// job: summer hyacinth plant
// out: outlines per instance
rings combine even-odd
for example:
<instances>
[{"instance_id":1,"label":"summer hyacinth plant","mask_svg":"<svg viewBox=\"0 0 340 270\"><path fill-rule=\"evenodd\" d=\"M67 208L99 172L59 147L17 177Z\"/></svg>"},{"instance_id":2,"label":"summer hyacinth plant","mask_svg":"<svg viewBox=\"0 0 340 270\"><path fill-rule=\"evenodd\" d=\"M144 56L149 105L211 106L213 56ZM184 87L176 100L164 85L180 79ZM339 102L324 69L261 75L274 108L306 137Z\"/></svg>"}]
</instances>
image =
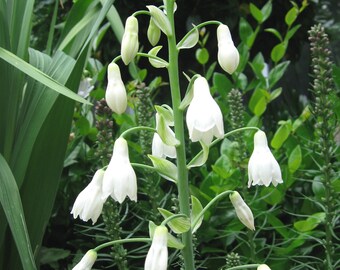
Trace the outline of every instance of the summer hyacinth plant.
<instances>
[{"instance_id":1,"label":"summer hyacinth plant","mask_svg":"<svg viewBox=\"0 0 340 270\"><path fill-rule=\"evenodd\" d=\"M136 56L149 58L151 65L158 68L166 68L168 72L172 102L171 105L155 106L156 114L156 128L141 126L134 127L123 132L114 144L112 157L108 166L98 170L90 184L78 196L72 210L74 217L78 216L85 221L91 219L95 223L106 199L110 196L121 204L127 196L138 203L137 192L137 181L134 168L156 171L161 176L175 185L178 191L179 213L175 214L165 209L158 208L164 219L158 226L149 221L149 231L150 237L122 239L104 243L89 251L74 269L90 269L94 263L98 251L112 245L133 242L146 242L152 244L146 257L144 270L163 270L168 268L168 247L179 249L184 262L183 268L187 270L196 270L192 236L200 227L204 214L214 203L228 195L240 221L251 230L255 230L255 221L251 210L236 190L226 190L214 197L204 208L196 197L190 196L188 175L190 169L202 166L207 160L210 147L236 132L255 130L254 143L254 151L249 164L249 184L269 186L270 182L275 186L282 181L281 172L278 164L269 150L265 133L256 127L247 127L236 129L225 134L222 112L211 95L208 82L203 76L195 75L189 79L188 91L182 100L180 93L178 59L180 50L193 48L199 40L198 29L210 24L217 25L218 51L218 62L222 69L231 74L235 72L239 63L239 54L233 42L228 26L216 21L209 21L195 26L177 43L176 39L174 14L177 7L174 0L167 0L162 7L147 6L147 10L136 12L127 19L121 49L121 56L116 57L108 67L108 84L106 92L106 102L113 112L120 114L125 112L127 105L127 98L117 62L121 59L127 66ZM152 154L148 155L153 166L129 162L127 135L142 130L153 132ZM157 45L161 32L166 35L168 44L168 60L156 56L162 46L156 46L147 54L138 51L138 15L150 15L150 23L147 34L150 42L153 46ZM186 157L185 128L185 120L190 140L201 144L202 150L189 162ZM238 267L234 269L269 269L267 265L253 264ZM166 159L166 157L175 158L176 164ZM181 234L181 241L174 234ZM97 187L101 182L101 190Z\"/></svg>"}]
</instances>

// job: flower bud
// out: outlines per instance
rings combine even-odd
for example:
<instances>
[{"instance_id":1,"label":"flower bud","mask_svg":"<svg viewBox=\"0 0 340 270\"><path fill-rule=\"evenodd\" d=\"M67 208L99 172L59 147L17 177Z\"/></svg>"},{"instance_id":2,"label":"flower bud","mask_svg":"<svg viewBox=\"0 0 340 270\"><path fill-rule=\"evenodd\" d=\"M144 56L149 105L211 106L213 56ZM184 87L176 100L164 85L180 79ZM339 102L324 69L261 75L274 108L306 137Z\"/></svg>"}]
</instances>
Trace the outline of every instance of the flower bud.
<instances>
[{"instance_id":1,"label":"flower bud","mask_svg":"<svg viewBox=\"0 0 340 270\"><path fill-rule=\"evenodd\" d=\"M89 250L83 257L79 263L74 267L73 266L72 270L91 270L91 269L97 258L97 252L94 250Z\"/></svg>"},{"instance_id":2,"label":"flower bud","mask_svg":"<svg viewBox=\"0 0 340 270\"><path fill-rule=\"evenodd\" d=\"M149 26L147 32L147 36L149 41L152 46L154 46L158 43L159 39L160 39L161 31L157 26L154 21L152 17L150 19Z\"/></svg>"},{"instance_id":3,"label":"flower bud","mask_svg":"<svg viewBox=\"0 0 340 270\"><path fill-rule=\"evenodd\" d=\"M139 44L138 39L138 20L133 16L131 16L127 18L125 26L125 31L123 35L121 46L121 55L123 62L127 65L133 60L136 55L138 51Z\"/></svg>"},{"instance_id":4,"label":"flower bud","mask_svg":"<svg viewBox=\"0 0 340 270\"><path fill-rule=\"evenodd\" d=\"M106 91L105 98L107 104L110 108L113 111L118 114L120 114L124 113L127 107L127 96L124 84L121 78L120 70L118 65L114 63L110 63L108 67L108 83Z\"/></svg>"},{"instance_id":5,"label":"flower bud","mask_svg":"<svg viewBox=\"0 0 340 270\"><path fill-rule=\"evenodd\" d=\"M262 264L258 266L257 269L258 270L271 270L266 264Z\"/></svg>"},{"instance_id":6,"label":"flower bud","mask_svg":"<svg viewBox=\"0 0 340 270\"><path fill-rule=\"evenodd\" d=\"M239 62L239 53L233 42L228 26L223 24L220 24L217 29L218 51L218 60L219 64L222 68L224 70L230 74L231 74L237 69Z\"/></svg>"},{"instance_id":7,"label":"flower bud","mask_svg":"<svg viewBox=\"0 0 340 270\"><path fill-rule=\"evenodd\" d=\"M240 195L237 191L234 191L233 193L229 195L230 200L234 207L236 212L236 214L241 222L247 227L251 230L255 230L254 223L254 218L251 210L247 204L244 201Z\"/></svg>"}]
</instances>

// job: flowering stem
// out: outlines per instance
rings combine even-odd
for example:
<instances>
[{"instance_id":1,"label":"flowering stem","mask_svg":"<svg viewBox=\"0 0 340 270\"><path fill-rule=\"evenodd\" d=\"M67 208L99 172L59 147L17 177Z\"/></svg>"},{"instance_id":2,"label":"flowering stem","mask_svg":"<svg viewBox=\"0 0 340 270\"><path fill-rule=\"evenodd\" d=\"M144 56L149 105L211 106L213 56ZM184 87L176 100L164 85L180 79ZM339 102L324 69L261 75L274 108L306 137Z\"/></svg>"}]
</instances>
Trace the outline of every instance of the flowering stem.
<instances>
[{"instance_id":1,"label":"flowering stem","mask_svg":"<svg viewBox=\"0 0 340 270\"><path fill-rule=\"evenodd\" d=\"M128 239L124 239L116 240L104 243L100 245L93 249L97 252L102 249L116 244L130 243L133 242L150 242L153 240L149 238L132 238Z\"/></svg>"},{"instance_id":2,"label":"flowering stem","mask_svg":"<svg viewBox=\"0 0 340 270\"><path fill-rule=\"evenodd\" d=\"M128 134L136 132L142 130L146 130L151 132L155 132L157 131L153 128L145 126L136 126L138 127L134 127L130 128L122 133L120 136L120 137L125 138Z\"/></svg>"},{"instance_id":3,"label":"flowering stem","mask_svg":"<svg viewBox=\"0 0 340 270\"><path fill-rule=\"evenodd\" d=\"M183 112L179 109L181 101L179 81L178 60L178 50L176 46L176 40L174 18L173 7L174 9L174 0L168 0L166 3L166 8L167 14L173 34L168 36L168 42L169 62L168 71L171 91L172 103L174 117L175 137L179 140L180 144L176 147L177 161L178 181L177 185L178 189L178 195L180 212L190 217L189 191L188 178L188 171L186 165L185 143L184 136L184 121ZM184 260L184 269L189 270L195 270L191 229L187 232L182 234L182 241L185 247L182 249L182 253Z\"/></svg>"},{"instance_id":4,"label":"flowering stem","mask_svg":"<svg viewBox=\"0 0 340 270\"><path fill-rule=\"evenodd\" d=\"M226 195L227 195L233 192L232 190L228 190L219 194L212 199L202 210L196 217L192 223L191 227L193 228L195 227L197 223L204 214L216 201L220 199Z\"/></svg>"},{"instance_id":5,"label":"flowering stem","mask_svg":"<svg viewBox=\"0 0 340 270\"><path fill-rule=\"evenodd\" d=\"M171 220L182 217L186 218L188 217L184 214L177 214L173 215L165 219L161 224L161 226L163 226L167 225L167 222L168 224Z\"/></svg>"},{"instance_id":6,"label":"flowering stem","mask_svg":"<svg viewBox=\"0 0 340 270\"><path fill-rule=\"evenodd\" d=\"M226 269L229 270L235 270L242 269L255 268L261 265L259 264L249 264L247 265L237 266L229 268Z\"/></svg>"}]
</instances>

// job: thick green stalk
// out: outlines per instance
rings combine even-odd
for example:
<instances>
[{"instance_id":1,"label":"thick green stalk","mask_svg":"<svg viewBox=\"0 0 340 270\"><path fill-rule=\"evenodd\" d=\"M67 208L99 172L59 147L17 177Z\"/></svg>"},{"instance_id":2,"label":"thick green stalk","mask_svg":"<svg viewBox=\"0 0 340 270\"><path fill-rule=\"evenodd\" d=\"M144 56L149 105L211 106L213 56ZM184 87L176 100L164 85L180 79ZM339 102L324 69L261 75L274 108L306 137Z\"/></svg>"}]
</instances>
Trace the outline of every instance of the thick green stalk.
<instances>
[{"instance_id":1,"label":"thick green stalk","mask_svg":"<svg viewBox=\"0 0 340 270\"><path fill-rule=\"evenodd\" d=\"M168 0L166 3L166 7L167 15L171 25L172 33L168 37L169 66L168 71L171 91L174 119L175 135L180 143L176 148L177 159L178 181L177 185L179 201L180 212L190 217L189 191L188 178L188 170L186 166L185 141L184 138L184 121L183 112L179 109L181 101L181 97L179 81L178 60L178 51L176 44L175 30L173 9L174 5L174 0ZM194 258L191 229L187 232L182 234L182 240L185 247L182 250L182 255L184 259L184 270L194 270Z\"/></svg>"}]
</instances>

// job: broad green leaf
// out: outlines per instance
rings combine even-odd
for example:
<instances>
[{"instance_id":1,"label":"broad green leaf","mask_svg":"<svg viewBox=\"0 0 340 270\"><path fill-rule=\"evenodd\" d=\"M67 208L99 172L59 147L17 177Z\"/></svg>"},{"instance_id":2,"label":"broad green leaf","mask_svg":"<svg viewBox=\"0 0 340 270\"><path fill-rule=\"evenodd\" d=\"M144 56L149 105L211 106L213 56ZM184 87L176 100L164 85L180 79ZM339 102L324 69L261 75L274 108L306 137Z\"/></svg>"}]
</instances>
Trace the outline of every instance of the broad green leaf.
<instances>
[{"instance_id":1,"label":"broad green leaf","mask_svg":"<svg viewBox=\"0 0 340 270\"><path fill-rule=\"evenodd\" d=\"M250 3L249 8L250 8L250 12L251 14L258 23L261 24L263 21L263 15L260 9L256 7L253 3Z\"/></svg>"},{"instance_id":2,"label":"broad green leaf","mask_svg":"<svg viewBox=\"0 0 340 270\"><path fill-rule=\"evenodd\" d=\"M272 49L271 54L271 59L276 63L282 59L285 54L287 47L286 43L284 42L278 44Z\"/></svg>"},{"instance_id":3,"label":"broad green leaf","mask_svg":"<svg viewBox=\"0 0 340 270\"><path fill-rule=\"evenodd\" d=\"M191 226L190 220L189 218L181 217L176 217L167 223L167 225L171 228L174 233L179 234L186 232L189 230L190 230ZM162 208L158 208L159 212L160 212L164 219L166 219L175 215L176 214L174 214L167 210Z\"/></svg>"},{"instance_id":4,"label":"broad green leaf","mask_svg":"<svg viewBox=\"0 0 340 270\"><path fill-rule=\"evenodd\" d=\"M312 215L305 220L298 221L294 223L294 227L297 231L302 232L306 232L314 230L320 223L324 222L326 215L324 212L320 212Z\"/></svg>"},{"instance_id":5,"label":"broad green leaf","mask_svg":"<svg viewBox=\"0 0 340 270\"><path fill-rule=\"evenodd\" d=\"M117 38L119 42L121 42L124 32L124 26L121 19L119 14L115 7L112 4L107 13L106 16L114 33ZM103 5L105 2L105 0L100 0L100 1Z\"/></svg>"},{"instance_id":6,"label":"broad green leaf","mask_svg":"<svg viewBox=\"0 0 340 270\"><path fill-rule=\"evenodd\" d=\"M290 172L293 173L300 167L302 160L302 154L300 145L297 145L293 150L289 156L288 161L288 167Z\"/></svg>"},{"instance_id":7,"label":"broad green leaf","mask_svg":"<svg viewBox=\"0 0 340 270\"><path fill-rule=\"evenodd\" d=\"M291 238L292 234L290 230L288 229L286 224L285 224L278 218L273 214L269 213L267 213L267 217L270 224L274 227L276 231L280 234L286 239L287 239Z\"/></svg>"},{"instance_id":8,"label":"broad green leaf","mask_svg":"<svg viewBox=\"0 0 340 270\"><path fill-rule=\"evenodd\" d=\"M267 105L267 101L265 97L261 97L256 104L254 110L254 114L259 117L260 116L266 111Z\"/></svg>"},{"instance_id":9,"label":"broad green leaf","mask_svg":"<svg viewBox=\"0 0 340 270\"><path fill-rule=\"evenodd\" d=\"M23 269L32 270L36 269L33 253L31 247L30 241L26 226L22 204L19 191L14 177L11 170L6 161L0 153L0 181L1 185L0 194L0 201L3 209L6 215L7 220L12 232L12 235L16 243L20 257L22 263Z\"/></svg>"},{"instance_id":10,"label":"broad green leaf","mask_svg":"<svg viewBox=\"0 0 340 270\"><path fill-rule=\"evenodd\" d=\"M201 212L202 212L203 208L200 202L195 196L191 195L191 226L193 226L193 222L198 216ZM199 219L195 226L190 229L192 229L192 233L195 233L200 226L201 226L204 216L202 215Z\"/></svg>"},{"instance_id":11,"label":"broad green leaf","mask_svg":"<svg viewBox=\"0 0 340 270\"><path fill-rule=\"evenodd\" d=\"M222 98L226 99L227 97L227 95L231 90L233 86L232 82L230 81L226 75L221 73L215 72L213 75L213 89L219 93L222 97Z\"/></svg>"},{"instance_id":12,"label":"broad green leaf","mask_svg":"<svg viewBox=\"0 0 340 270\"><path fill-rule=\"evenodd\" d=\"M0 57L7 62L20 70L32 78L36 80L50 88L55 91L69 98L82 103L87 104L92 104L73 92L69 89L56 81L54 79L28 63L19 58L15 55L8 51L0 47Z\"/></svg>"},{"instance_id":13,"label":"broad green leaf","mask_svg":"<svg viewBox=\"0 0 340 270\"><path fill-rule=\"evenodd\" d=\"M205 48L201 48L197 49L195 54L196 58L197 61L202 65L206 64L208 62L209 58L209 53L207 49Z\"/></svg>"},{"instance_id":14,"label":"broad green leaf","mask_svg":"<svg viewBox=\"0 0 340 270\"><path fill-rule=\"evenodd\" d=\"M189 49L195 46L197 43L199 39L199 32L196 26L194 24L194 30L193 31L186 34L181 41L177 44L177 48L178 50L183 49Z\"/></svg>"},{"instance_id":15,"label":"broad green leaf","mask_svg":"<svg viewBox=\"0 0 340 270\"><path fill-rule=\"evenodd\" d=\"M251 111L257 116L259 116L263 114L266 109L267 104L270 98L270 95L266 90L262 89L256 89L253 93L251 97L248 105Z\"/></svg>"},{"instance_id":16,"label":"broad green leaf","mask_svg":"<svg viewBox=\"0 0 340 270\"><path fill-rule=\"evenodd\" d=\"M189 169L193 167L199 167L203 165L207 161L209 153L209 146L204 143L205 142L200 141L200 143L202 147L202 151L201 151L191 160L187 166Z\"/></svg>"},{"instance_id":17,"label":"broad green leaf","mask_svg":"<svg viewBox=\"0 0 340 270\"><path fill-rule=\"evenodd\" d=\"M177 167L171 162L165 159L157 157L150 155L148 155L148 156L152 162L154 167L159 174L167 180L171 181L175 183L177 182L177 176L178 178L177 171Z\"/></svg>"},{"instance_id":18,"label":"broad green leaf","mask_svg":"<svg viewBox=\"0 0 340 270\"><path fill-rule=\"evenodd\" d=\"M285 17L285 23L289 26L291 26L293 24L297 17L299 13L299 9L295 7L292 7L288 12Z\"/></svg>"},{"instance_id":19,"label":"broad green leaf","mask_svg":"<svg viewBox=\"0 0 340 270\"><path fill-rule=\"evenodd\" d=\"M271 141L271 146L275 149L279 149L289 136L291 132L291 128L289 124L284 124L279 127L279 128L275 133Z\"/></svg>"}]
</instances>

